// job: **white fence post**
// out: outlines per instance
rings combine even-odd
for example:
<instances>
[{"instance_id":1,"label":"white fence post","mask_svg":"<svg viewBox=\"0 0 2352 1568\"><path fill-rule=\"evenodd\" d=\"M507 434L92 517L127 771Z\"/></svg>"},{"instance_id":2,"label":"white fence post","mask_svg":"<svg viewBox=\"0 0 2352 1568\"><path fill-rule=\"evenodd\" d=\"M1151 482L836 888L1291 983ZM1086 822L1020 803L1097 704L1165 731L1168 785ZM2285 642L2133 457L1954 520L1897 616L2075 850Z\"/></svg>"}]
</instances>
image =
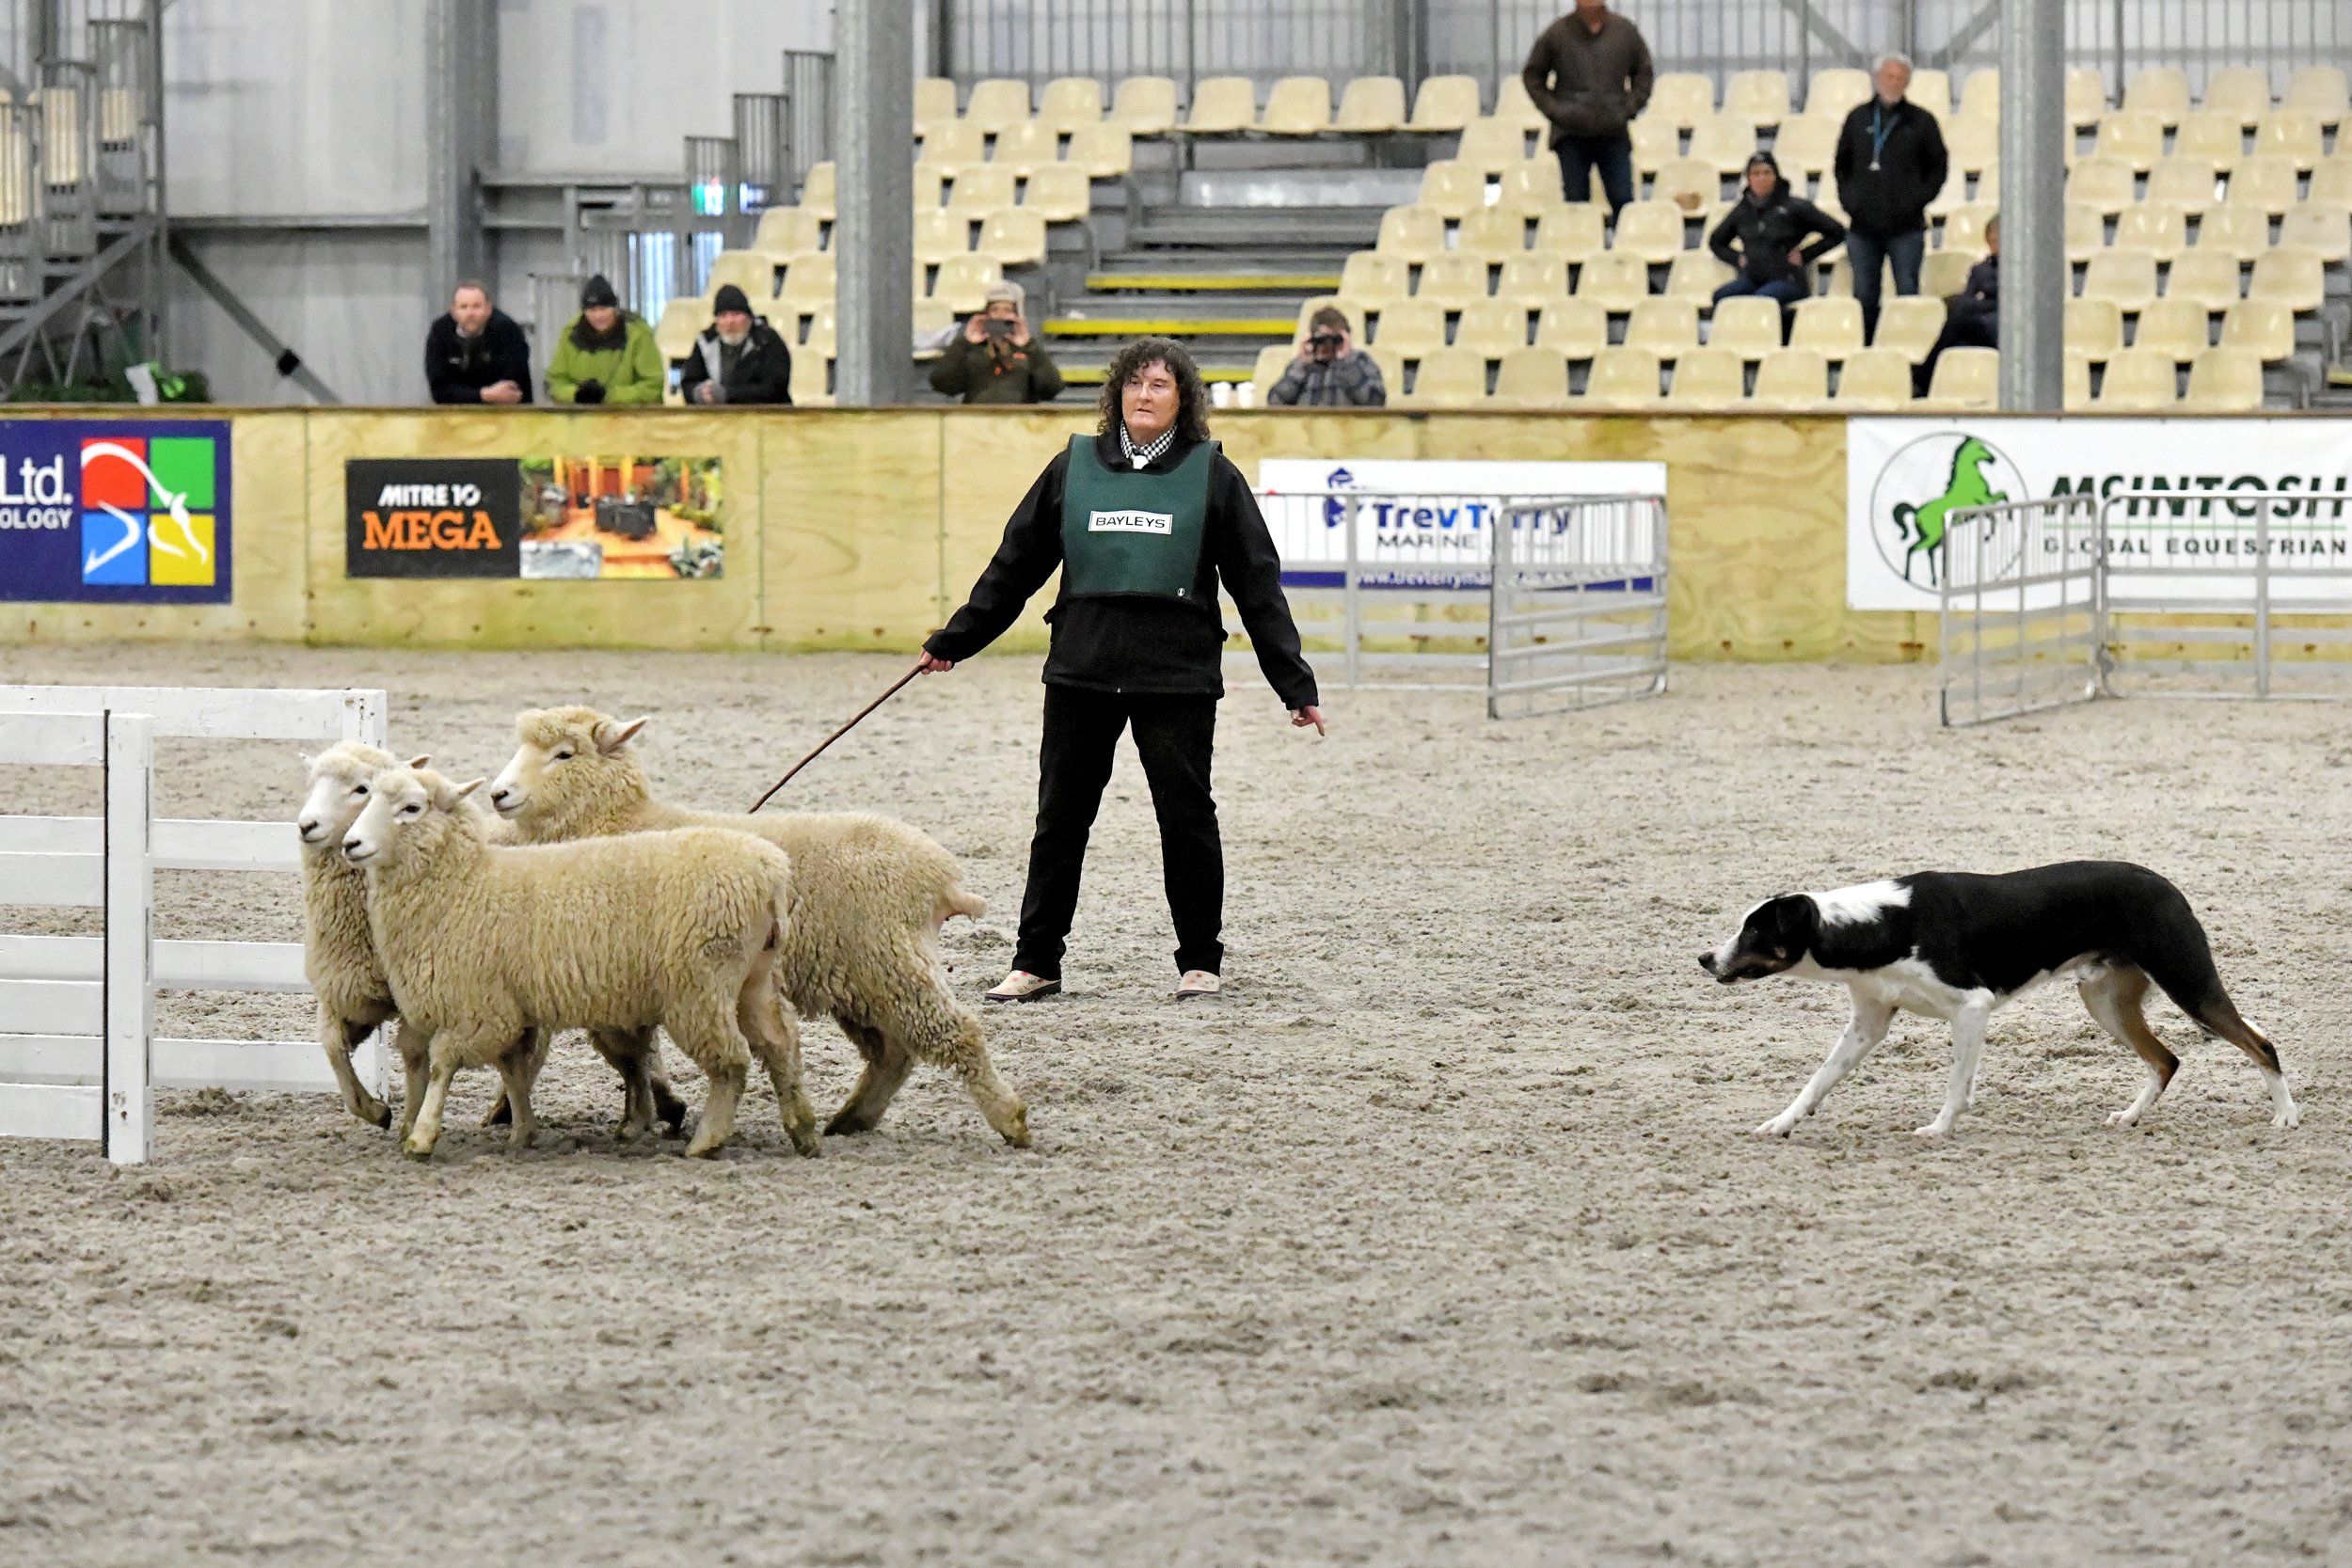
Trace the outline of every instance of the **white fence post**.
<instances>
[{"instance_id":1,"label":"white fence post","mask_svg":"<svg viewBox=\"0 0 2352 1568\"><path fill-rule=\"evenodd\" d=\"M104 995L104 1148L109 1161L118 1165L146 1163L152 1155L153 1095L148 1066L153 1022L151 825L153 723L148 716L109 713L106 719Z\"/></svg>"}]
</instances>

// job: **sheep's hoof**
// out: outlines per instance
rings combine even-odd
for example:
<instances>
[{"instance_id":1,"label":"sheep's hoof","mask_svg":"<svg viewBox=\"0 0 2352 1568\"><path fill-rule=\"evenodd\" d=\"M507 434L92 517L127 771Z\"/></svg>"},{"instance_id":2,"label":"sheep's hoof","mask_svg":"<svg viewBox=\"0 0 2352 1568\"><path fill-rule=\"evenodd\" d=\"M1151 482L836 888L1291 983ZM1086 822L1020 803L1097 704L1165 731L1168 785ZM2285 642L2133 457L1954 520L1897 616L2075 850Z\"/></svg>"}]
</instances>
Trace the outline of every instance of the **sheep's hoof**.
<instances>
[{"instance_id":1,"label":"sheep's hoof","mask_svg":"<svg viewBox=\"0 0 2352 1568\"><path fill-rule=\"evenodd\" d=\"M516 1129L509 1134L508 1141L509 1148L517 1151L532 1148L535 1140L536 1128L530 1129Z\"/></svg>"},{"instance_id":2,"label":"sheep's hoof","mask_svg":"<svg viewBox=\"0 0 2352 1568\"><path fill-rule=\"evenodd\" d=\"M825 1136L841 1136L860 1134L873 1131L876 1123L866 1118L863 1114L845 1107L827 1122L823 1130Z\"/></svg>"},{"instance_id":3,"label":"sheep's hoof","mask_svg":"<svg viewBox=\"0 0 2352 1568\"><path fill-rule=\"evenodd\" d=\"M403 1152L408 1159L421 1163L429 1163L433 1156L433 1148L430 1145L420 1147L413 1138L405 1142L403 1146Z\"/></svg>"},{"instance_id":4,"label":"sheep's hoof","mask_svg":"<svg viewBox=\"0 0 2352 1568\"><path fill-rule=\"evenodd\" d=\"M689 1115L689 1107L665 1083L657 1082L652 1085L656 1118L667 1128L672 1135L683 1134Z\"/></svg>"},{"instance_id":5,"label":"sheep's hoof","mask_svg":"<svg viewBox=\"0 0 2352 1568\"><path fill-rule=\"evenodd\" d=\"M1005 1125L997 1129L1005 1141L1013 1148L1026 1149L1033 1146L1027 1124L1025 1106L1019 1106L1006 1119Z\"/></svg>"},{"instance_id":6,"label":"sheep's hoof","mask_svg":"<svg viewBox=\"0 0 2352 1568\"><path fill-rule=\"evenodd\" d=\"M502 1091L480 1125L485 1127L509 1124L513 1119L512 1107Z\"/></svg>"},{"instance_id":7,"label":"sheep's hoof","mask_svg":"<svg viewBox=\"0 0 2352 1568\"><path fill-rule=\"evenodd\" d=\"M386 1129L391 1125L392 1116L389 1105L370 1096L363 1096L358 1113L361 1119L379 1129Z\"/></svg>"},{"instance_id":8,"label":"sheep's hoof","mask_svg":"<svg viewBox=\"0 0 2352 1568\"><path fill-rule=\"evenodd\" d=\"M706 1143L699 1134L696 1139L690 1143L684 1152L684 1157L691 1159L709 1159L717 1157L727 1140L723 1139L713 1139Z\"/></svg>"},{"instance_id":9,"label":"sheep's hoof","mask_svg":"<svg viewBox=\"0 0 2352 1568\"><path fill-rule=\"evenodd\" d=\"M645 1136L648 1129L641 1124L626 1121L617 1127L614 1135L617 1142L626 1145L634 1143Z\"/></svg>"},{"instance_id":10,"label":"sheep's hoof","mask_svg":"<svg viewBox=\"0 0 2352 1568\"><path fill-rule=\"evenodd\" d=\"M797 1154L805 1158L813 1158L820 1155L821 1140L818 1134L812 1118L804 1121L788 1124L786 1129Z\"/></svg>"}]
</instances>

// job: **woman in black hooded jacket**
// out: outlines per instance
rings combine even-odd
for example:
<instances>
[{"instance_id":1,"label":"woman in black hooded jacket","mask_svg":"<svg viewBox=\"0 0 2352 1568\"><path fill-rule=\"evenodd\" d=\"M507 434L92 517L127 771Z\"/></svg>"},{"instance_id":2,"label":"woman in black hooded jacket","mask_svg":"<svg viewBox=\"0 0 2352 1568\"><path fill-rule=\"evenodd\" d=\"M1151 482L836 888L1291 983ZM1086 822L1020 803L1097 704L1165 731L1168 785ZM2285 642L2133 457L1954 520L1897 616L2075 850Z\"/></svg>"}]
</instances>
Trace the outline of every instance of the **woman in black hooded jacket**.
<instances>
[{"instance_id":1,"label":"woman in black hooded jacket","mask_svg":"<svg viewBox=\"0 0 2352 1568\"><path fill-rule=\"evenodd\" d=\"M1708 245L1714 256L1739 269L1739 276L1717 290L1715 300L1751 294L1766 295L1788 308L1810 293L1806 276L1819 257L1845 242L1845 226L1789 188L1771 153L1759 152L1750 159L1745 170L1746 191L1710 235Z\"/></svg>"}]
</instances>

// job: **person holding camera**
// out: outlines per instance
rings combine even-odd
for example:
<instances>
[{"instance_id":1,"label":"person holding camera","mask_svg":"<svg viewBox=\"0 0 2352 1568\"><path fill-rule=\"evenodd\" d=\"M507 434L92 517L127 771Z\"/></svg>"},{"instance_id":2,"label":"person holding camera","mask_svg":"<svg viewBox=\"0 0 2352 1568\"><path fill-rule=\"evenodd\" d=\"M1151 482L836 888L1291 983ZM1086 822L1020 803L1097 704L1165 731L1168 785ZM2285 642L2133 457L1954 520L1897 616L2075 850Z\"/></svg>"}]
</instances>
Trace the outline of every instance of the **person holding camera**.
<instances>
[{"instance_id":1,"label":"person holding camera","mask_svg":"<svg viewBox=\"0 0 2352 1568\"><path fill-rule=\"evenodd\" d=\"M988 289L984 309L968 318L961 332L949 341L929 377L933 389L971 404L1025 404L1052 401L1063 388L1063 379L1041 343L1034 340L1023 312L1025 292L1016 283L1001 282Z\"/></svg>"},{"instance_id":2,"label":"person holding camera","mask_svg":"<svg viewBox=\"0 0 2352 1568\"><path fill-rule=\"evenodd\" d=\"M1293 362L1265 396L1270 406L1385 406L1385 379L1370 354L1353 349L1347 318L1341 309L1326 306L1311 316L1309 333Z\"/></svg>"}]
</instances>

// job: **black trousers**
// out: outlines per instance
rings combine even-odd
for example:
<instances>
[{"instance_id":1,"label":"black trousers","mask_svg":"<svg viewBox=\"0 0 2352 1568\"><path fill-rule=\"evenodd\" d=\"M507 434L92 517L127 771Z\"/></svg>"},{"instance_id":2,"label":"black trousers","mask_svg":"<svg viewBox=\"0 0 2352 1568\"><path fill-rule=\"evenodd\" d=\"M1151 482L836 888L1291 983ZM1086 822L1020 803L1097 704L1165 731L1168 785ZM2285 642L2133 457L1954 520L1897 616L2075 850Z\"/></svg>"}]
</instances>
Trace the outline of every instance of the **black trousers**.
<instances>
[{"instance_id":1,"label":"black trousers","mask_svg":"<svg viewBox=\"0 0 2352 1568\"><path fill-rule=\"evenodd\" d=\"M1217 698L1208 695L1117 694L1050 685L1045 688L1038 811L1013 968L1057 979L1078 897L1085 854L1120 735L1131 725L1159 823L1166 893L1178 939L1177 970L1221 972L1222 854L1211 774Z\"/></svg>"}]
</instances>

